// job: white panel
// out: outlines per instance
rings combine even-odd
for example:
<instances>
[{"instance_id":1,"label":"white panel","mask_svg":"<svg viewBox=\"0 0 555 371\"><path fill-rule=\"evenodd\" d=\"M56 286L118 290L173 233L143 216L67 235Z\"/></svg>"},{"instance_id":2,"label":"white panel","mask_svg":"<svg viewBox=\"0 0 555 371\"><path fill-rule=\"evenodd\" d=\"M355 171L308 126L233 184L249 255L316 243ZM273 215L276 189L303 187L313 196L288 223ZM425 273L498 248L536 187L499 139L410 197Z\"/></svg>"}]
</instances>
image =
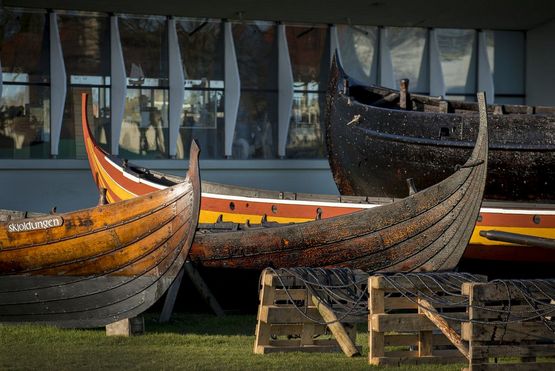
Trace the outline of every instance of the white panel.
<instances>
[{"instance_id":1,"label":"white panel","mask_svg":"<svg viewBox=\"0 0 555 371\"><path fill-rule=\"evenodd\" d=\"M224 21L225 58L225 89L224 87L225 97L225 156L229 158L232 154L232 149L235 129L238 111L240 95L240 80L238 67L232 32L231 23Z\"/></svg>"},{"instance_id":2,"label":"white panel","mask_svg":"<svg viewBox=\"0 0 555 371\"><path fill-rule=\"evenodd\" d=\"M119 154L119 142L125 106L126 92L126 74L124 60L122 50L117 16L111 16L110 40L111 44L111 153L115 155Z\"/></svg>"},{"instance_id":3,"label":"white panel","mask_svg":"<svg viewBox=\"0 0 555 371\"><path fill-rule=\"evenodd\" d=\"M287 41L285 29L285 26L280 24L277 28L278 34L278 119L279 131L278 152L278 156L285 157L288 134L290 125L294 91L293 76Z\"/></svg>"},{"instance_id":4,"label":"white panel","mask_svg":"<svg viewBox=\"0 0 555 371\"><path fill-rule=\"evenodd\" d=\"M51 103L51 154L54 158L58 155L58 150L65 102L67 90L67 80L61 44L59 34L57 20L57 14L52 11L49 15L50 49L50 59Z\"/></svg>"},{"instance_id":5,"label":"white panel","mask_svg":"<svg viewBox=\"0 0 555 371\"><path fill-rule=\"evenodd\" d=\"M170 158L175 158L177 151L177 143L179 135L179 131L181 124L181 117L185 95L184 88L185 80L179 44L177 35L175 19L168 19L169 73L169 154Z\"/></svg>"},{"instance_id":6,"label":"white panel","mask_svg":"<svg viewBox=\"0 0 555 371\"><path fill-rule=\"evenodd\" d=\"M379 77L380 75L379 84L382 86L390 88L396 88L396 85L394 76L393 67L390 50L387 39L387 29L383 28L379 28L379 58L380 64Z\"/></svg>"},{"instance_id":7,"label":"white panel","mask_svg":"<svg viewBox=\"0 0 555 371\"><path fill-rule=\"evenodd\" d=\"M428 44L429 46L429 57L430 69L429 73L430 83L430 96L445 96L445 84L443 76L443 72L441 64L438 44L436 31L432 29L429 32Z\"/></svg>"},{"instance_id":8,"label":"white panel","mask_svg":"<svg viewBox=\"0 0 555 371\"><path fill-rule=\"evenodd\" d=\"M493 74L490 65L488 57L487 44L486 33L481 30L478 34L478 91L484 91L486 94L487 103L493 103L494 99L494 87Z\"/></svg>"},{"instance_id":9,"label":"white panel","mask_svg":"<svg viewBox=\"0 0 555 371\"><path fill-rule=\"evenodd\" d=\"M338 39L337 26L333 25L330 28L330 61L332 60L336 52L339 61L341 65L343 65L341 57L341 52Z\"/></svg>"}]
</instances>

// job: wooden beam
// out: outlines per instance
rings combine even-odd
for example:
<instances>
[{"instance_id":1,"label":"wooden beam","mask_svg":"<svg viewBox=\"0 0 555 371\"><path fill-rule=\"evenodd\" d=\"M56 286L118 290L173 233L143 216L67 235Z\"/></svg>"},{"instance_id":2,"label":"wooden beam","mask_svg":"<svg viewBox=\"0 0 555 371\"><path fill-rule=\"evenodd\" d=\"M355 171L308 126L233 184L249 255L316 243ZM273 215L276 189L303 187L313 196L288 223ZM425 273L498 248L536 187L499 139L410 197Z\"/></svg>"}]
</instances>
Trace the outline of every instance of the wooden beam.
<instances>
[{"instance_id":1,"label":"wooden beam","mask_svg":"<svg viewBox=\"0 0 555 371\"><path fill-rule=\"evenodd\" d=\"M360 352L359 351L342 324L339 322L338 318L332 310L316 296L312 295L312 301L317 308L320 314L326 323L327 323L330 330L334 336L343 352L349 357L360 356Z\"/></svg>"},{"instance_id":2,"label":"wooden beam","mask_svg":"<svg viewBox=\"0 0 555 371\"><path fill-rule=\"evenodd\" d=\"M188 261L184 265L184 270L188 277L191 281L203 299L210 307L216 316L220 317L225 316L225 314L222 308L217 300L205 282L202 278L198 271L194 266L192 262Z\"/></svg>"},{"instance_id":3,"label":"wooden beam","mask_svg":"<svg viewBox=\"0 0 555 371\"><path fill-rule=\"evenodd\" d=\"M185 270L181 269L178 274L176 278L172 283L169 288L166 294L164 305L161 312L159 319L159 323L166 323L170 321L173 311L178 292L181 285L182 280Z\"/></svg>"},{"instance_id":4,"label":"wooden beam","mask_svg":"<svg viewBox=\"0 0 555 371\"><path fill-rule=\"evenodd\" d=\"M419 310L433 323L439 328L442 332L461 353L468 359L469 357L469 353L468 346L464 342L459 334L450 326L446 320L439 315L437 313L431 304L427 300L422 298L418 298L419 305Z\"/></svg>"}]
</instances>

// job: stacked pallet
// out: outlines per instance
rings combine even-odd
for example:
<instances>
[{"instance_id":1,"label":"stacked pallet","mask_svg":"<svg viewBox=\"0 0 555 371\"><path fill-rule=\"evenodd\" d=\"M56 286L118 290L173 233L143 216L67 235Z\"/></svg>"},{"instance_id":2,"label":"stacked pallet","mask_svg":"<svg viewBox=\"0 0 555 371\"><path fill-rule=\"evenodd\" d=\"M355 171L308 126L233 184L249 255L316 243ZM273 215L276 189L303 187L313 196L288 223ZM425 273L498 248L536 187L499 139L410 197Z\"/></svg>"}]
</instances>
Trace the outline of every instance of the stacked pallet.
<instances>
[{"instance_id":1,"label":"stacked pallet","mask_svg":"<svg viewBox=\"0 0 555 371\"><path fill-rule=\"evenodd\" d=\"M498 370L502 369L521 370L555 369L555 362L543 357L555 357L555 306L553 299L555 292L555 280L531 280L529 281L496 281L488 283L480 283L464 284L462 288L463 293L469 297L469 321L462 324L462 338L469 343L469 370Z\"/></svg>"},{"instance_id":2,"label":"stacked pallet","mask_svg":"<svg viewBox=\"0 0 555 371\"><path fill-rule=\"evenodd\" d=\"M465 276L445 273L432 276L414 275L412 280L405 275L389 276L371 276L368 283L369 297L368 301L369 311L369 363L373 365L381 365L398 366L402 364L459 363L466 361L467 348L460 336L460 322L467 318L467 300L460 294L460 285ZM467 279L486 281L484 276L466 276Z\"/></svg>"},{"instance_id":3,"label":"stacked pallet","mask_svg":"<svg viewBox=\"0 0 555 371\"><path fill-rule=\"evenodd\" d=\"M360 355L360 348L356 346L356 322L366 322L366 317L352 317L338 318L333 309L331 308L306 287L305 282L284 270L275 271L267 268L261 275L260 303L258 312L254 353L261 354L276 352L333 352L342 350L349 356ZM357 272L362 281L366 281L367 274L363 272Z\"/></svg>"}]
</instances>

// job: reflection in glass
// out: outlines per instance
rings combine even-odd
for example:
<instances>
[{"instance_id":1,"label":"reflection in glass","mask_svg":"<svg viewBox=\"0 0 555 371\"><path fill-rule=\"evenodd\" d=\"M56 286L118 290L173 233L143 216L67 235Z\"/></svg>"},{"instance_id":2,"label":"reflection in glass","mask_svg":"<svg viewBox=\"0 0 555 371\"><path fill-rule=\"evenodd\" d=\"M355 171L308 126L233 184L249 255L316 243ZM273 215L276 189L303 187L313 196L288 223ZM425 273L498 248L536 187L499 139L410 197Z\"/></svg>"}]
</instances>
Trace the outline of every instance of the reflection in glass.
<instances>
[{"instance_id":1,"label":"reflection in glass","mask_svg":"<svg viewBox=\"0 0 555 371\"><path fill-rule=\"evenodd\" d=\"M49 86L25 85L13 85L5 84L3 88L2 97L0 101L0 158L48 158L50 153L50 90Z\"/></svg>"},{"instance_id":2,"label":"reflection in glass","mask_svg":"<svg viewBox=\"0 0 555 371\"><path fill-rule=\"evenodd\" d=\"M440 57L447 94L452 95L458 95L457 99L464 95L468 94L468 100L474 100L473 94L476 92L476 78L477 74L475 61L476 37L476 33L474 30L452 29L437 29L437 37Z\"/></svg>"},{"instance_id":3,"label":"reflection in glass","mask_svg":"<svg viewBox=\"0 0 555 371\"><path fill-rule=\"evenodd\" d=\"M46 18L46 14L42 11L27 11L7 9L1 9L0 14L0 33L1 39L0 59L2 63L2 77L3 83L2 96L0 100L0 158L48 158L50 154L50 98L49 75L49 42Z\"/></svg>"},{"instance_id":4,"label":"reflection in glass","mask_svg":"<svg viewBox=\"0 0 555 371\"><path fill-rule=\"evenodd\" d=\"M270 23L258 22L254 24L234 24L232 28L236 50L238 67L241 81L241 94L232 150L232 157L237 159L264 158L275 158L277 151L277 51L276 26Z\"/></svg>"},{"instance_id":5,"label":"reflection in glass","mask_svg":"<svg viewBox=\"0 0 555 371\"><path fill-rule=\"evenodd\" d=\"M120 138L120 151L123 156L130 158L146 157L151 158L166 158L168 146L168 57L167 23L164 17L129 17L119 18L119 27L128 84L124 115Z\"/></svg>"},{"instance_id":6,"label":"reflection in glass","mask_svg":"<svg viewBox=\"0 0 555 371\"><path fill-rule=\"evenodd\" d=\"M329 64L330 60L328 32L328 28L306 27L286 27L286 33L293 72L294 84L294 99L293 108L289 131L288 142L286 148L287 158L316 158L325 156L325 148L323 140L323 111L325 95L329 71Z\"/></svg>"},{"instance_id":7,"label":"reflection in glass","mask_svg":"<svg viewBox=\"0 0 555 371\"><path fill-rule=\"evenodd\" d=\"M19 10L5 9L0 10L0 28L2 31L2 47L0 50L0 58L2 62L2 75L4 83L14 82L33 83L48 83L50 63L49 54L49 39L45 13L41 11L33 12Z\"/></svg>"},{"instance_id":8,"label":"reflection in glass","mask_svg":"<svg viewBox=\"0 0 555 371\"><path fill-rule=\"evenodd\" d=\"M198 140L202 149L200 157L212 159L224 157L224 137L225 133L224 112L224 42L221 22L188 20L179 20L176 26L185 75L185 97L181 121L180 136L177 146L177 158L188 158L191 139L194 138Z\"/></svg>"},{"instance_id":9,"label":"reflection in glass","mask_svg":"<svg viewBox=\"0 0 555 371\"><path fill-rule=\"evenodd\" d=\"M111 130L109 106L110 98L109 78L110 72L110 35L109 18L105 16L77 13L63 13L58 18L60 37L69 86L68 88L60 138L59 156L63 158L87 158L82 137L81 114L81 93L87 93L89 97L89 122L93 134L102 147L108 150Z\"/></svg>"},{"instance_id":10,"label":"reflection in glass","mask_svg":"<svg viewBox=\"0 0 555 371\"><path fill-rule=\"evenodd\" d=\"M339 25L337 28L338 40L343 66L348 74L356 80L370 84L376 84L375 58L377 58L377 27L365 26L359 26Z\"/></svg>"},{"instance_id":11,"label":"reflection in glass","mask_svg":"<svg viewBox=\"0 0 555 371\"><path fill-rule=\"evenodd\" d=\"M427 36L427 30L423 28L410 28L388 27L386 33L396 82L398 87L401 79L408 78L410 83L409 87L410 91L421 93L428 93L428 57L424 54Z\"/></svg>"},{"instance_id":12,"label":"reflection in glass","mask_svg":"<svg viewBox=\"0 0 555 371\"><path fill-rule=\"evenodd\" d=\"M120 153L123 157L130 158L148 157L151 158L167 158L167 150L168 126L167 120L168 90L164 89L146 89L128 88L127 92L124 115L120 139Z\"/></svg>"}]
</instances>

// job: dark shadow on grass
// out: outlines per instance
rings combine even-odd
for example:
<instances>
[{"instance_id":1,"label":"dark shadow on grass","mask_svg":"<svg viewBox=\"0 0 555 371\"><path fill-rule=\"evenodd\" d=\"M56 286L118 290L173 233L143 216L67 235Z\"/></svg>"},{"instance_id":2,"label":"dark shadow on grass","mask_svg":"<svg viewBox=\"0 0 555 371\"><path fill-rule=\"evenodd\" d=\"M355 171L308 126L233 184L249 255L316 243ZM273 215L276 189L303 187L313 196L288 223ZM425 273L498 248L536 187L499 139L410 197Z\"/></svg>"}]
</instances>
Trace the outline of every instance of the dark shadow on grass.
<instances>
[{"instance_id":1,"label":"dark shadow on grass","mask_svg":"<svg viewBox=\"0 0 555 371\"><path fill-rule=\"evenodd\" d=\"M186 334L209 335L228 335L226 336L239 335L251 336L255 334L256 321L256 315L227 315L223 317L207 314L183 313L174 313L169 323L158 323L158 313L149 313L145 315L145 329L147 333L167 333Z\"/></svg>"}]
</instances>

